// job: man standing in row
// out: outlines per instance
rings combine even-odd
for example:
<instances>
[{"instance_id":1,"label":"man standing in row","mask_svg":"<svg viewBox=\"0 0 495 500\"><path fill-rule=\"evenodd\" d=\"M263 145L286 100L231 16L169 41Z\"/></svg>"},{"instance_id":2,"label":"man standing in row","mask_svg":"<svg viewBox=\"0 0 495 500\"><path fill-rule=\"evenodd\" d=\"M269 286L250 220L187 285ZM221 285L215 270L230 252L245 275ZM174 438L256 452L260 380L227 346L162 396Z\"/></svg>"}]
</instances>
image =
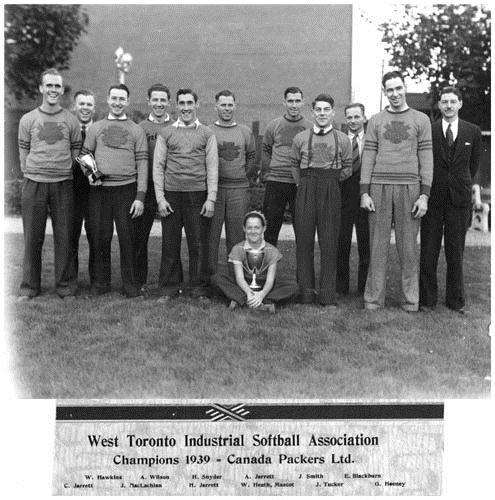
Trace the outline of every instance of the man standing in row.
<instances>
[{"instance_id":1,"label":"man standing in row","mask_svg":"<svg viewBox=\"0 0 495 500\"><path fill-rule=\"evenodd\" d=\"M147 94L148 96L147 101L151 111L147 119L139 123L145 132L148 145L148 183L144 205L144 210L143 215L136 220L135 228L136 232L136 279L141 290L144 292L143 287L146 285L148 273L148 243L149 237L157 211L157 205L153 181L153 158L156 141L157 136L164 127L171 125L172 122L167 111L170 103L170 92L168 88L161 84L154 84L148 90Z\"/></svg>"},{"instance_id":2,"label":"man standing in row","mask_svg":"<svg viewBox=\"0 0 495 500\"><path fill-rule=\"evenodd\" d=\"M341 198L340 183L352 175L351 145L346 135L331 126L334 115L334 99L326 94L319 94L312 103L315 124L312 128L299 133L294 139L292 149L292 157L293 173L297 188L295 215L297 278L300 291L300 299L302 303L313 303L316 299L321 305L334 307L336 303L336 273L337 251L341 213ZM314 254L315 231L317 231L321 260L318 298L315 289Z\"/></svg>"},{"instance_id":3,"label":"man standing in row","mask_svg":"<svg viewBox=\"0 0 495 500\"><path fill-rule=\"evenodd\" d=\"M94 243L89 223L88 222L89 215L88 208L89 192L90 188L88 178L82 171L78 162L74 160L73 165L74 201L74 218L72 234L72 247L76 277L77 277L79 269L79 260L78 256L79 248L79 242L83 224L85 229L89 249L88 272L89 272L90 284L92 287L94 280ZM88 129L92 125L96 110L95 96L90 90L80 90L75 93L74 98L73 109L80 126L82 143L84 143Z\"/></svg>"},{"instance_id":4,"label":"man standing in row","mask_svg":"<svg viewBox=\"0 0 495 500\"><path fill-rule=\"evenodd\" d=\"M351 143L352 155L352 176L341 183L342 205L342 210L337 262L337 292L344 295L349 293L349 281L350 275L349 262L352 240L353 227L355 225L359 258L358 277L358 293L363 294L366 282L369 263L369 237L368 214L364 209L360 208L360 190L359 186L361 166L361 158L364 145L364 127L366 119L364 105L357 103L350 103L344 110L347 128L347 134Z\"/></svg>"},{"instance_id":5,"label":"man standing in row","mask_svg":"<svg viewBox=\"0 0 495 500\"><path fill-rule=\"evenodd\" d=\"M89 196L89 224L94 239L95 257L95 278L92 288L93 293L99 295L110 291L111 275L111 245L114 221L119 239L122 284L122 294L128 297L135 297L140 294L135 269L135 234L134 219L142 215L144 208L144 202L147 186L147 147L146 136L143 129L129 119L126 113L129 103L129 90L123 83L109 87L107 99L109 113L107 117L95 123L89 130L81 154L93 153L98 169L103 175L97 185L91 185Z\"/></svg>"},{"instance_id":6,"label":"man standing in row","mask_svg":"<svg viewBox=\"0 0 495 500\"><path fill-rule=\"evenodd\" d=\"M462 97L460 91L453 87L447 87L441 90L438 105L443 118L432 125L434 171L428 212L421 221L420 299L420 303L423 310L433 309L437 303L438 288L437 281L437 266L443 235L444 239L444 248L447 265L446 290L446 303L447 307L460 313L464 313L465 297L462 264L466 233L470 223L472 210L471 203L471 192L473 181L478 170L481 150L481 132L478 126L459 119L458 114L462 106Z\"/></svg>"},{"instance_id":7,"label":"man standing in row","mask_svg":"<svg viewBox=\"0 0 495 500\"><path fill-rule=\"evenodd\" d=\"M218 189L214 213L211 223L209 238L209 271L211 275L217 273L218 259L218 251L222 228L225 223L227 257L235 245L244 239L243 224L244 217L248 210L249 204L249 178L256 176L256 152L254 138L250 129L246 126L235 122L234 117L236 106L234 94L228 90L223 90L215 96L218 119L211 127L217 141L219 162Z\"/></svg>"},{"instance_id":8,"label":"man standing in row","mask_svg":"<svg viewBox=\"0 0 495 500\"><path fill-rule=\"evenodd\" d=\"M263 206L263 212L267 221L265 240L276 247L286 207L288 204L294 226L295 218L294 209L297 189L292 174L291 164L292 142L295 136L300 132L312 127L312 123L304 118L301 114L301 110L304 104L302 90L297 87L288 87L284 93L284 106L286 110L283 116L271 121L268 125L264 134L262 148L262 180L265 184L265 192Z\"/></svg>"},{"instance_id":9,"label":"man standing in row","mask_svg":"<svg viewBox=\"0 0 495 500\"><path fill-rule=\"evenodd\" d=\"M59 101L64 92L63 79L57 69L48 69L42 73L39 88L42 99L42 105L26 114L20 120L18 136L20 163L24 178L21 201L24 236L23 276L20 287L19 300L33 298L41 292L42 249L44 240L47 216L49 210L53 227L56 293L62 298L75 295L77 285L77 277L75 273L71 239L74 210L73 178L72 163L81 148L81 134L79 124L74 115L60 106Z\"/></svg>"},{"instance_id":10,"label":"man standing in row","mask_svg":"<svg viewBox=\"0 0 495 500\"><path fill-rule=\"evenodd\" d=\"M418 311L419 299L417 236L421 217L426 214L433 173L433 164L431 130L430 121L426 115L408 107L406 100L406 89L403 76L397 70L384 74L382 81L383 91L391 106L370 118L367 128L360 180L361 206L369 211L371 256L369 270L364 295L364 309L373 310L384 307L385 299L387 262L391 228L393 222L401 269L401 282L402 288L401 307L408 312Z\"/></svg>"},{"instance_id":11,"label":"man standing in row","mask_svg":"<svg viewBox=\"0 0 495 500\"><path fill-rule=\"evenodd\" d=\"M177 94L177 108L179 116L175 123L161 131L157 139L154 156L153 173L155 192L162 224L162 256L159 277L159 287L163 296L161 300L165 300L181 292L183 284L183 272L180 253L183 227L185 230L189 254L189 295L196 298L209 295L208 252L208 235L210 219L213 215L217 193L218 175L218 157L217 142L211 129L200 123L196 115L199 104L197 94L190 89L178 89Z\"/></svg>"}]
</instances>

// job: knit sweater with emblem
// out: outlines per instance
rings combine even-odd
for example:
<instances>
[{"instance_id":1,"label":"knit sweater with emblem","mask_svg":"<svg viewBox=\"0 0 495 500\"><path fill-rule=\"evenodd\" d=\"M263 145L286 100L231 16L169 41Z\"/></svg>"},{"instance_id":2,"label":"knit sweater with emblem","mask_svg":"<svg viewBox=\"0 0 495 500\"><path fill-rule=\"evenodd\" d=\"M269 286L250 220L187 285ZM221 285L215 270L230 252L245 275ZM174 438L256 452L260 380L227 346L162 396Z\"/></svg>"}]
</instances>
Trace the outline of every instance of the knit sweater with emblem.
<instances>
[{"instance_id":1,"label":"knit sweater with emblem","mask_svg":"<svg viewBox=\"0 0 495 500\"><path fill-rule=\"evenodd\" d=\"M21 162L21 169L25 177L35 182L58 182L73 179L72 163L73 159L81 147L81 135L79 123L75 116L65 109L61 109L55 113L47 113L37 108L22 116L19 124L18 137L18 143Z\"/></svg>"},{"instance_id":2,"label":"knit sweater with emblem","mask_svg":"<svg viewBox=\"0 0 495 500\"><path fill-rule=\"evenodd\" d=\"M290 120L286 116L282 116L271 121L268 125L263 136L262 155L262 175L263 181L272 181L290 183L294 183L291 166L292 141L297 134L312 127L312 123L303 117L296 120Z\"/></svg>"},{"instance_id":3,"label":"knit sweater with emblem","mask_svg":"<svg viewBox=\"0 0 495 500\"><path fill-rule=\"evenodd\" d=\"M218 157L217 144L214 134L210 128L198 122L197 126L189 127L177 126L173 124L161 131L157 138L154 155L153 176L156 198L159 204L164 198L164 191L181 192L190 192L207 191L207 200L216 201L218 181Z\"/></svg>"},{"instance_id":4,"label":"knit sweater with emblem","mask_svg":"<svg viewBox=\"0 0 495 500\"><path fill-rule=\"evenodd\" d=\"M430 120L425 114L410 108L400 112L392 112L387 108L381 112L372 116L368 123L362 159L360 186L360 194L369 193L370 184L420 184L420 193L429 195L433 174L432 136Z\"/></svg>"},{"instance_id":5,"label":"knit sweater with emblem","mask_svg":"<svg viewBox=\"0 0 495 500\"><path fill-rule=\"evenodd\" d=\"M144 201L147 185L148 165L147 167L148 153L147 142L145 132L140 126L128 119L123 120L111 119L107 117L93 124L88 130L81 154L93 153L97 166L103 175L102 186L120 186L137 182L137 200Z\"/></svg>"},{"instance_id":6,"label":"knit sweater with emblem","mask_svg":"<svg viewBox=\"0 0 495 500\"><path fill-rule=\"evenodd\" d=\"M256 152L254 138L251 131L247 126L239 124L229 125L224 125L218 122L210 126L217 140L219 163L219 173L218 186L224 188L245 188L249 187L249 183L248 178L255 174L255 166Z\"/></svg>"}]
</instances>

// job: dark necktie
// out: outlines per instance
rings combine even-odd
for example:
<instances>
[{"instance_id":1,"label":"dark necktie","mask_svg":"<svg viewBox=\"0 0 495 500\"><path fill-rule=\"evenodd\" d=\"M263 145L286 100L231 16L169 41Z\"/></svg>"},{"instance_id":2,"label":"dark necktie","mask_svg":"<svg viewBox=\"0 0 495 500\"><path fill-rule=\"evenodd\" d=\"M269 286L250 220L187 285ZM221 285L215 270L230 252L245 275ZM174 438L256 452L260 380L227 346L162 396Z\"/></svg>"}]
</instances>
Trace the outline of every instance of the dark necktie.
<instances>
[{"instance_id":1,"label":"dark necktie","mask_svg":"<svg viewBox=\"0 0 495 500\"><path fill-rule=\"evenodd\" d=\"M352 140L352 172L354 173L360 170L361 163L359 151L359 147L357 139L359 134L355 134Z\"/></svg>"},{"instance_id":2,"label":"dark necktie","mask_svg":"<svg viewBox=\"0 0 495 500\"><path fill-rule=\"evenodd\" d=\"M453 148L452 147L454 143L453 134L451 127L451 124L449 124L446 133L446 138L447 144L449 148Z\"/></svg>"},{"instance_id":3,"label":"dark necktie","mask_svg":"<svg viewBox=\"0 0 495 500\"><path fill-rule=\"evenodd\" d=\"M84 124L81 125L81 129L82 143L84 144L85 139L86 135L86 125Z\"/></svg>"},{"instance_id":4,"label":"dark necktie","mask_svg":"<svg viewBox=\"0 0 495 500\"><path fill-rule=\"evenodd\" d=\"M325 135L324 129L321 128L317 133L316 135L322 136Z\"/></svg>"}]
</instances>

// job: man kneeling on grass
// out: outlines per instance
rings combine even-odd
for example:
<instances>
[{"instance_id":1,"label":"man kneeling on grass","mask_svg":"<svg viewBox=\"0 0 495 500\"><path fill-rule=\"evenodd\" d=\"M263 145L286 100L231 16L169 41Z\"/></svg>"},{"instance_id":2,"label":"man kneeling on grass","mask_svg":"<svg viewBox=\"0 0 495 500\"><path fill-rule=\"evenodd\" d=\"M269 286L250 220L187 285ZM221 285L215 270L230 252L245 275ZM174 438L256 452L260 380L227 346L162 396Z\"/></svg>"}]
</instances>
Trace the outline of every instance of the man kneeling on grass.
<instances>
[{"instance_id":1,"label":"man kneeling on grass","mask_svg":"<svg viewBox=\"0 0 495 500\"><path fill-rule=\"evenodd\" d=\"M272 245L264 241L264 234L266 226L266 221L263 214L253 210L244 216L243 225L245 240L235 245L229 255L228 262L233 264L235 279L226 274L217 273L211 277L211 283L223 292L226 297L231 300L229 308L234 309L239 306L247 305L249 308L268 311L275 313L275 303L289 302L297 293L297 283L286 280L276 280L277 263L282 257L280 251ZM262 288L258 291L252 289L253 267L248 261L247 257L249 250L255 250L263 252L263 258L257 266L255 281Z\"/></svg>"}]
</instances>

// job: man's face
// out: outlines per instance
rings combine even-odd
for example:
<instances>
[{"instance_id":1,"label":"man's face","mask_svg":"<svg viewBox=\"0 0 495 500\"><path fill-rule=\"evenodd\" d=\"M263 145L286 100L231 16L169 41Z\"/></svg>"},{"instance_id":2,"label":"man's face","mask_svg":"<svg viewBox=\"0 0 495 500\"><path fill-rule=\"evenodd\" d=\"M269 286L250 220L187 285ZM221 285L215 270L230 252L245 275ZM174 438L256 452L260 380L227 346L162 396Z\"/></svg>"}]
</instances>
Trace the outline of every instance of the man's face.
<instances>
[{"instance_id":1,"label":"man's face","mask_svg":"<svg viewBox=\"0 0 495 500\"><path fill-rule=\"evenodd\" d=\"M462 107L462 102L456 94L452 93L446 93L441 95L438 104L438 106L443 117L447 120L455 120L458 116L459 111Z\"/></svg>"},{"instance_id":2,"label":"man's face","mask_svg":"<svg viewBox=\"0 0 495 500\"><path fill-rule=\"evenodd\" d=\"M193 123L196 119L196 113L200 103L196 103L193 94L182 94L178 96L177 103L177 108L181 119L185 125L189 125Z\"/></svg>"},{"instance_id":3,"label":"man's face","mask_svg":"<svg viewBox=\"0 0 495 500\"><path fill-rule=\"evenodd\" d=\"M391 107L395 111L400 111L404 110L407 106L406 99L406 88L404 83L400 77L396 77L390 79L385 82L384 91L385 95L387 98Z\"/></svg>"},{"instance_id":4,"label":"man's face","mask_svg":"<svg viewBox=\"0 0 495 500\"><path fill-rule=\"evenodd\" d=\"M79 94L76 98L74 104L74 110L77 118L81 124L86 124L92 121L95 114L95 100L94 96L88 95L83 95Z\"/></svg>"},{"instance_id":5,"label":"man's face","mask_svg":"<svg viewBox=\"0 0 495 500\"><path fill-rule=\"evenodd\" d=\"M42 100L44 105L54 106L58 104L60 98L64 92L63 81L60 75L45 74L43 78L42 84L39 86L39 90L42 95Z\"/></svg>"},{"instance_id":6,"label":"man's face","mask_svg":"<svg viewBox=\"0 0 495 500\"><path fill-rule=\"evenodd\" d=\"M129 104L129 99L126 91L122 89L111 89L111 90L107 98L107 103L111 114L116 117L119 117L124 115Z\"/></svg>"},{"instance_id":7,"label":"man's face","mask_svg":"<svg viewBox=\"0 0 495 500\"><path fill-rule=\"evenodd\" d=\"M164 91L152 91L150 96L148 100L148 104L151 109L151 114L156 118L162 118L166 114L169 104L169 99L167 93Z\"/></svg>"},{"instance_id":8,"label":"man's face","mask_svg":"<svg viewBox=\"0 0 495 500\"><path fill-rule=\"evenodd\" d=\"M365 121L365 116L361 108L359 106L353 107L347 109L345 113L345 117L348 128L352 133L357 134L363 130Z\"/></svg>"},{"instance_id":9,"label":"man's face","mask_svg":"<svg viewBox=\"0 0 495 500\"><path fill-rule=\"evenodd\" d=\"M288 93L284 100L284 105L287 111L287 115L291 118L295 119L300 117L301 109L304 103L301 93Z\"/></svg>"},{"instance_id":10,"label":"man's face","mask_svg":"<svg viewBox=\"0 0 495 500\"><path fill-rule=\"evenodd\" d=\"M216 104L216 108L219 119L223 122L231 122L233 118L236 105L233 96L220 96Z\"/></svg>"},{"instance_id":11,"label":"man's face","mask_svg":"<svg viewBox=\"0 0 495 500\"><path fill-rule=\"evenodd\" d=\"M328 127L331 123L334 115L334 111L332 106L328 102L324 101L316 101L313 110L313 115L316 123L320 128L324 128Z\"/></svg>"}]
</instances>

